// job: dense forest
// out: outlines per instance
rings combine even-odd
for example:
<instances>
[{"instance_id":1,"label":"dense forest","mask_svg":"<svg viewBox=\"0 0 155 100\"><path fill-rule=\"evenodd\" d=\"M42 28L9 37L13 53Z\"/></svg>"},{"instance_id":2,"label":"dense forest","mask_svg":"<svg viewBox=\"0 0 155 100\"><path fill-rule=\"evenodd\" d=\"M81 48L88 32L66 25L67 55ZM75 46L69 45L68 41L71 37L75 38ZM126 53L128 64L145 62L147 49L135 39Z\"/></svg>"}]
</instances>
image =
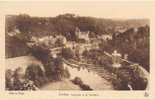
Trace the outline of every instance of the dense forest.
<instances>
[{"instance_id":1,"label":"dense forest","mask_svg":"<svg viewBox=\"0 0 155 100\"><path fill-rule=\"evenodd\" d=\"M88 31L88 30L97 34L97 35L106 34L113 34L117 32L117 27L121 27L125 29L127 29L135 27L143 26L150 23L149 22L147 19L138 19L120 20L116 20L100 18L90 17L84 17L76 16L73 14L67 14L61 15L54 17L31 17L28 15L23 14L21 15L16 16L10 15L6 16L6 32L9 32L15 29L16 28L20 30L20 32L24 33L28 36L43 36L57 33L62 34L69 40L74 40L75 36L75 28L78 27L82 31Z\"/></svg>"}]
</instances>

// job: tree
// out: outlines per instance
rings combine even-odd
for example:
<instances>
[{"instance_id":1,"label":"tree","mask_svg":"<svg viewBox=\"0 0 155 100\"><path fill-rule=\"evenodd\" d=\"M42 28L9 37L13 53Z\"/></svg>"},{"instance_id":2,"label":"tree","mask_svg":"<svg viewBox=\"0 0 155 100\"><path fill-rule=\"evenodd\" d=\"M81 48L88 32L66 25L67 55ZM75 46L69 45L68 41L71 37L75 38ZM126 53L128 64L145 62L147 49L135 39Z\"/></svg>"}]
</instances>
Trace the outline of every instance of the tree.
<instances>
[{"instance_id":1,"label":"tree","mask_svg":"<svg viewBox=\"0 0 155 100\"><path fill-rule=\"evenodd\" d=\"M30 26L31 24L31 20L30 16L25 14L20 14L22 15L17 16L16 23L17 29L18 29L23 33L28 33L29 31Z\"/></svg>"},{"instance_id":2,"label":"tree","mask_svg":"<svg viewBox=\"0 0 155 100\"><path fill-rule=\"evenodd\" d=\"M8 69L7 71L6 69L5 76L5 81L6 89L9 90L13 90L14 86L13 85L13 78L14 72L12 70Z\"/></svg>"},{"instance_id":3,"label":"tree","mask_svg":"<svg viewBox=\"0 0 155 100\"><path fill-rule=\"evenodd\" d=\"M62 51L62 57L66 58L64 59L69 59L74 57L74 55L73 51L69 48L63 48Z\"/></svg>"},{"instance_id":4,"label":"tree","mask_svg":"<svg viewBox=\"0 0 155 100\"><path fill-rule=\"evenodd\" d=\"M48 63L48 59L50 58L50 50L49 49L44 47L45 46L39 45L40 46L34 45L31 49L30 51L34 57L35 56L37 59L41 60L45 65L47 61Z\"/></svg>"},{"instance_id":5,"label":"tree","mask_svg":"<svg viewBox=\"0 0 155 100\"><path fill-rule=\"evenodd\" d=\"M45 74L43 70L43 68L42 70L40 66L35 64L30 64L32 65L29 65L26 69L25 75L27 79L28 79L34 82L34 84L38 87L42 86L47 80L46 79Z\"/></svg>"}]
</instances>

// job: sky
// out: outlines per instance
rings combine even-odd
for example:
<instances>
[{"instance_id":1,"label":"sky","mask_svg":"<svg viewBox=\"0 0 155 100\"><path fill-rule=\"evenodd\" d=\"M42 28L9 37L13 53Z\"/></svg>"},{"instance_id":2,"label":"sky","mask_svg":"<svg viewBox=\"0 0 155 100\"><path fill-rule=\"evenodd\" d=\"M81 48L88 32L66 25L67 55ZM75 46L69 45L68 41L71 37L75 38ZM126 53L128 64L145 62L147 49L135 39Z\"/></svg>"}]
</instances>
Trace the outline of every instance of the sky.
<instances>
[{"instance_id":1,"label":"sky","mask_svg":"<svg viewBox=\"0 0 155 100\"><path fill-rule=\"evenodd\" d=\"M48 1L42 2L43 1L37 2L27 2L21 1L23 2L0 2L0 8L1 10L5 15L10 14L19 14L23 13L28 14L31 16L51 17L56 16L60 14L71 13L73 13L80 16L89 16L103 18L114 18L118 19L135 18L148 18L152 13L153 15L153 5L154 7L153 3L145 2L117 2L105 1L107 2L99 1L98 2L92 1L84 1L86 2L78 1L73 2L71 1L67 1L65 2L61 1L46 2Z\"/></svg>"}]
</instances>

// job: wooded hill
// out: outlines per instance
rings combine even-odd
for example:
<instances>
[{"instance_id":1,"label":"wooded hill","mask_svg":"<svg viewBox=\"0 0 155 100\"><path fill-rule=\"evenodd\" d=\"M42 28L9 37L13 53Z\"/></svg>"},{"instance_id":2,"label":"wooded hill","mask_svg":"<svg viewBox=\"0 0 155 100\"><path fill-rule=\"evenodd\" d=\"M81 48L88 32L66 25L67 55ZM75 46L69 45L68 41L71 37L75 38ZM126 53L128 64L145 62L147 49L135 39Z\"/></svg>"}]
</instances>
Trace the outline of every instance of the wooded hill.
<instances>
[{"instance_id":1,"label":"wooded hill","mask_svg":"<svg viewBox=\"0 0 155 100\"><path fill-rule=\"evenodd\" d=\"M120 20L116 20L100 18L90 17L77 16L73 14L69 14L59 15L55 17L32 17L28 15L22 14L20 15L10 15L6 16L6 32L8 32L14 30L14 28L16 28L20 30L20 32L25 33L28 35L33 36L31 35L38 36L42 36L59 33L59 34L63 34L69 40L73 40L76 38L75 35L75 30L77 26L81 31L88 31L88 30L97 34L97 35L106 34L113 34L119 30L116 28L120 27L127 30L128 29L134 27L145 26L147 23L149 26L149 20L147 19L138 19Z\"/></svg>"}]
</instances>

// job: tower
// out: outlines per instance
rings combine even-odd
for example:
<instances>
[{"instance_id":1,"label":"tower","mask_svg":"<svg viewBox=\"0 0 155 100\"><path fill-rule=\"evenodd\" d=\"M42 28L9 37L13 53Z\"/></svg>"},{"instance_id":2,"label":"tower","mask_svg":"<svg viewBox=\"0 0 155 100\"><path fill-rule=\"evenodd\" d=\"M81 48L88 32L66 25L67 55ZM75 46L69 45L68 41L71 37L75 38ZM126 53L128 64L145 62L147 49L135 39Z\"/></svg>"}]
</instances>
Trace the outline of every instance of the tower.
<instances>
[{"instance_id":1,"label":"tower","mask_svg":"<svg viewBox=\"0 0 155 100\"><path fill-rule=\"evenodd\" d=\"M120 65L121 61L120 62L121 58L121 54L119 53L115 50L114 51L112 54L112 60L113 64L112 65L113 67L117 68L121 67L121 63Z\"/></svg>"}]
</instances>

